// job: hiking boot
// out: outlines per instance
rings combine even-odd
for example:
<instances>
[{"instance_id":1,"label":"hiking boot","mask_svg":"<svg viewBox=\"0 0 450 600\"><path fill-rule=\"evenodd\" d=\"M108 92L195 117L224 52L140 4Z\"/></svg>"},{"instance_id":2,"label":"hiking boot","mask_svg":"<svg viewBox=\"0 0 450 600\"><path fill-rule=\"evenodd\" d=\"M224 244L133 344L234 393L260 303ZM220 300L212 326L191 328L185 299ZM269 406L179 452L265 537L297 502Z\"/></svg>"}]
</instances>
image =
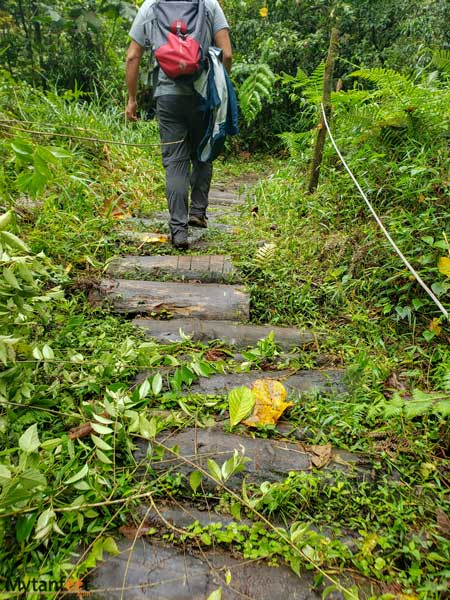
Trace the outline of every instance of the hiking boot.
<instances>
[{"instance_id":1,"label":"hiking boot","mask_svg":"<svg viewBox=\"0 0 450 600\"><path fill-rule=\"evenodd\" d=\"M207 219L205 216L191 215L189 216L188 225L189 225L193 227L202 228L207 228L208 224L207 223Z\"/></svg>"},{"instance_id":2,"label":"hiking boot","mask_svg":"<svg viewBox=\"0 0 450 600\"><path fill-rule=\"evenodd\" d=\"M188 239L187 232L183 231L179 231L171 236L171 242L172 244L175 248L184 250L188 249Z\"/></svg>"}]
</instances>

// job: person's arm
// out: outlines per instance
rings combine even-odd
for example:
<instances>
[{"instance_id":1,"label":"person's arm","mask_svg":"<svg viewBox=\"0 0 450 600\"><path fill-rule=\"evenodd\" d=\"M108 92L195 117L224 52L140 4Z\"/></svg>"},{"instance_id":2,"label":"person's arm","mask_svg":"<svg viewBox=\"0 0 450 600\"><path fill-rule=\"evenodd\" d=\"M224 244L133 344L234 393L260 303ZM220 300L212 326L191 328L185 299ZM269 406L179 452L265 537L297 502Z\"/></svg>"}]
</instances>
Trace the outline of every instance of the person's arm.
<instances>
[{"instance_id":1,"label":"person's arm","mask_svg":"<svg viewBox=\"0 0 450 600\"><path fill-rule=\"evenodd\" d=\"M223 53L222 59L224 66L228 73L230 73L232 65L232 49L229 31L226 27L216 32L214 36L214 41L215 45L221 49Z\"/></svg>"},{"instance_id":2,"label":"person's arm","mask_svg":"<svg viewBox=\"0 0 450 600\"><path fill-rule=\"evenodd\" d=\"M128 90L128 101L126 109L126 118L135 121L137 120L137 100L136 100L138 84L140 62L145 49L136 42L133 39L128 48L126 58L126 79Z\"/></svg>"}]
</instances>

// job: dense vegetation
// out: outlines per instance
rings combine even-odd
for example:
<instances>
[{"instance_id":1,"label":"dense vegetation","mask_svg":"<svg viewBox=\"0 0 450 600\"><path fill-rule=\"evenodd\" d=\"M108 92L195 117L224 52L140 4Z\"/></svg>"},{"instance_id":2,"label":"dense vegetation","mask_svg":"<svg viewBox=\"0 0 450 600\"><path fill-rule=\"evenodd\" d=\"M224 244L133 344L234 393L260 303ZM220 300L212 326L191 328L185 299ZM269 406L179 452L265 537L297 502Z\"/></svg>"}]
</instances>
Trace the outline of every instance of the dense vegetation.
<instances>
[{"instance_id":1,"label":"dense vegetation","mask_svg":"<svg viewBox=\"0 0 450 600\"><path fill-rule=\"evenodd\" d=\"M448 322L410 275L381 234L330 145L326 147L320 186L314 195L306 194L306 181L316 129L332 7L341 30L341 49L335 77L343 82L333 96L333 135L392 236L446 309L450 310L449 174L450 106L449 8L446 4L413 0L339 3L320 2L225 0L223 4L233 26L236 61L234 76L244 110L241 136L230 143L216 173L223 181L242 173L259 174L255 200L239 214L240 242L218 234L214 246L235 258L252 294L252 321L307 326L326 334L316 347L285 358L269 339L245 355L247 368L280 362L296 369L335 365L347 368L348 393L297 398L289 416L312 444L328 443L369 456L376 474L373 484L295 473L284 482L249 491L242 508L282 522L300 514L302 522L357 530L361 536L355 551L291 527L281 539L275 531L191 531L196 540L229 544L246 557L276 556L299 568L295 547L308 550L316 563L333 571L346 567L383 584L384 598L445 598L448 593L450 550L450 426L450 330ZM232 357L212 363L206 346L189 342L164 347L143 339L128 322L91 307L87 294L111 258L122 252L143 250L124 240L122 218L133 212L148 213L165 203L155 122L123 123L123 56L128 25L136 9L126 2L89 1L44 3L6 0L0 13L0 132L0 358L0 595L13 581L69 579L75 584L107 552L115 553L114 531L132 520L139 495L157 498L184 495L189 484L177 473L137 482L133 446L136 436L152 440L158 431L191 423L204 424L227 408L226 398L193 397L181 403L178 391L199 377L239 369ZM68 431L92 420L93 435L73 440ZM236 499L225 490L219 494L219 503L234 514ZM173 417L148 416L148 408L171 408ZM147 369L150 377L139 386L133 383L136 373ZM148 147L117 145L107 140L143 144ZM268 427L258 434L275 435Z\"/></svg>"}]
</instances>

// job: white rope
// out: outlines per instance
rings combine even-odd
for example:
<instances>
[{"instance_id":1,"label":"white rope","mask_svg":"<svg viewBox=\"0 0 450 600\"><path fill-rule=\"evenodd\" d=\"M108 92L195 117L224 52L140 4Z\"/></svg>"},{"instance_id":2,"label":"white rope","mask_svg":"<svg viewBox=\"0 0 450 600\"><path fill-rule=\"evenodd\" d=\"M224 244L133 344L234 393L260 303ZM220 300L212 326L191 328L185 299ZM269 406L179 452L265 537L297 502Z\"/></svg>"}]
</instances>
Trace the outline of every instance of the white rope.
<instances>
[{"instance_id":1,"label":"white rope","mask_svg":"<svg viewBox=\"0 0 450 600\"><path fill-rule=\"evenodd\" d=\"M321 104L322 116L328 133L334 148L347 171L366 203L373 216L386 237L398 255L417 281L430 297L442 313L448 320L449 316L449 313L443 306L436 296L432 291L425 283L402 253L396 244L393 240L375 211L369 200L350 169L337 146L330 129L327 119L323 104Z\"/></svg>"}]
</instances>

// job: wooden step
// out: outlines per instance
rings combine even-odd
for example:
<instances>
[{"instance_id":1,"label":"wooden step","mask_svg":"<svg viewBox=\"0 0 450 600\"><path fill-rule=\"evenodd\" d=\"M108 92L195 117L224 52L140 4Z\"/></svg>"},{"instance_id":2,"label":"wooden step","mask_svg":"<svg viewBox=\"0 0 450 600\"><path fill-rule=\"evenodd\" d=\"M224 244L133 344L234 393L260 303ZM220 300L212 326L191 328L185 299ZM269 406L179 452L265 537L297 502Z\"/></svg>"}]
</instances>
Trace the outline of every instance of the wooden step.
<instances>
[{"instance_id":1,"label":"wooden step","mask_svg":"<svg viewBox=\"0 0 450 600\"><path fill-rule=\"evenodd\" d=\"M123 314L164 314L169 313L176 317L190 317L215 320L219 319L228 320L249 320L249 296L242 286L218 284L194 284L171 282L158 282L120 279L114 280L104 278L90 295L90 299L93 305L110 305L115 312Z\"/></svg>"},{"instance_id":2,"label":"wooden step","mask_svg":"<svg viewBox=\"0 0 450 600\"><path fill-rule=\"evenodd\" d=\"M198 256L186 255L158 256L129 256L115 259L108 264L107 272L110 276L139 278L144 276L162 277L166 276L187 281L198 280L205 282L220 282L237 280L237 272L232 263L230 257L219 255L202 255Z\"/></svg>"},{"instance_id":3,"label":"wooden step","mask_svg":"<svg viewBox=\"0 0 450 600\"><path fill-rule=\"evenodd\" d=\"M136 319L132 322L137 326L143 328L148 336L154 338L163 343L174 342L179 342L182 338L180 330L186 335L191 336L193 340L204 342L215 340L220 340L231 346L242 348L256 345L259 340L267 338L273 330L276 344L286 350L311 344L317 341L321 337L311 332L299 330L295 328L288 328L268 326L247 325L220 320L216 321L210 320L205 322L194 319L181 319L161 321L146 319Z\"/></svg>"}]
</instances>

